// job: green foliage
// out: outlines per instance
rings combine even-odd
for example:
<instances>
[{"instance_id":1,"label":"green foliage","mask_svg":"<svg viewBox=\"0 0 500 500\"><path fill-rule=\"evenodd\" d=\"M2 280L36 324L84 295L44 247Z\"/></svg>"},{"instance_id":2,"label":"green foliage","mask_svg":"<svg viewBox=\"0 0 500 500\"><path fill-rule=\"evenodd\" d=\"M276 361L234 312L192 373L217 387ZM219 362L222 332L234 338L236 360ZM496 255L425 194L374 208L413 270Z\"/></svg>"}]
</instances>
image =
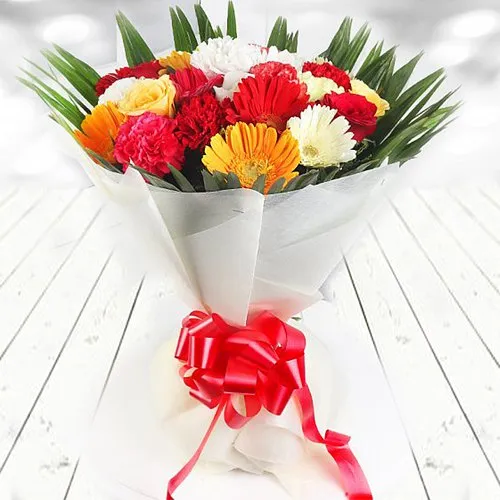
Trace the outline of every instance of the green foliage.
<instances>
[{"instance_id":1,"label":"green foliage","mask_svg":"<svg viewBox=\"0 0 500 500\"><path fill-rule=\"evenodd\" d=\"M127 61L130 66L135 66L142 63L155 60L155 56L145 41L133 25L122 12L118 12L116 19L118 27L120 31L125 51Z\"/></svg>"},{"instance_id":2,"label":"green foliage","mask_svg":"<svg viewBox=\"0 0 500 500\"><path fill-rule=\"evenodd\" d=\"M288 33L287 20L282 17L278 17L274 25L269 38L267 45L269 47L274 46L281 50L287 50L290 52L297 52L298 42L298 30L294 33Z\"/></svg>"},{"instance_id":3,"label":"green foliage","mask_svg":"<svg viewBox=\"0 0 500 500\"><path fill-rule=\"evenodd\" d=\"M228 2L227 18L226 31L227 35L232 37L233 38L237 38L237 26L235 10L232 0Z\"/></svg>"}]
</instances>

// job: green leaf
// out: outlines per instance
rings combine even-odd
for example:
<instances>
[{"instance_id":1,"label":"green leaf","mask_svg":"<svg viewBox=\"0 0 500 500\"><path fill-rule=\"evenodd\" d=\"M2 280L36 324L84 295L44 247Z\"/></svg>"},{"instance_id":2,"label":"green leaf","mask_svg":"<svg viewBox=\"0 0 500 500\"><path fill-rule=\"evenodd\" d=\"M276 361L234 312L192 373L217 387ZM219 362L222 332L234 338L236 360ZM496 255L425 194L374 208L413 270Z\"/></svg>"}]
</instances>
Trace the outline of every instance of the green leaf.
<instances>
[{"instance_id":1,"label":"green leaf","mask_svg":"<svg viewBox=\"0 0 500 500\"><path fill-rule=\"evenodd\" d=\"M299 32L297 31L293 34L292 39L288 47L286 48L292 53L296 53L298 49L298 40Z\"/></svg>"},{"instance_id":2,"label":"green leaf","mask_svg":"<svg viewBox=\"0 0 500 500\"><path fill-rule=\"evenodd\" d=\"M287 192L294 191L315 183L319 175L319 170L313 170L298 176L291 180L285 187L284 191Z\"/></svg>"},{"instance_id":3,"label":"green leaf","mask_svg":"<svg viewBox=\"0 0 500 500\"><path fill-rule=\"evenodd\" d=\"M382 52L384 42L382 41L376 43L367 56L361 66L356 75L356 79L357 78L361 79L361 76L371 64L375 59L379 58Z\"/></svg>"},{"instance_id":4,"label":"green leaf","mask_svg":"<svg viewBox=\"0 0 500 500\"><path fill-rule=\"evenodd\" d=\"M279 193L282 191L285 184L286 180L284 177L280 177L282 178L277 179L271 186L267 194L274 194Z\"/></svg>"},{"instance_id":5,"label":"green leaf","mask_svg":"<svg viewBox=\"0 0 500 500\"><path fill-rule=\"evenodd\" d=\"M384 86L384 98L390 102L394 102L399 96L408 82L416 66L422 57L424 52L421 52L396 71L389 81Z\"/></svg>"},{"instance_id":6,"label":"green leaf","mask_svg":"<svg viewBox=\"0 0 500 500\"><path fill-rule=\"evenodd\" d=\"M119 11L116 17L117 24L121 34L128 64L133 67L145 62L154 61L155 57L153 53L145 41L133 25L123 13Z\"/></svg>"},{"instance_id":7,"label":"green leaf","mask_svg":"<svg viewBox=\"0 0 500 500\"><path fill-rule=\"evenodd\" d=\"M195 12L197 19L200 37L202 42L206 41L211 38L215 38L215 33L212 25L208 16L202 6L197 2L194 6Z\"/></svg>"},{"instance_id":8,"label":"green leaf","mask_svg":"<svg viewBox=\"0 0 500 500\"><path fill-rule=\"evenodd\" d=\"M276 45L279 50L284 50L286 46L287 42L287 21L284 17L282 22L280 31L278 37L278 41Z\"/></svg>"},{"instance_id":9,"label":"green leaf","mask_svg":"<svg viewBox=\"0 0 500 500\"><path fill-rule=\"evenodd\" d=\"M180 20L176 11L173 7L169 7L170 14L172 27L172 31L174 39L174 46L177 51L184 51L191 52L191 47L188 36L185 31Z\"/></svg>"},{"instance_id":10,"label":"green leaf","mask_svg":"<svg viewBox=\"0 0 500 500\"><path fill-rule=\"evenodd\" d=\"M94 70L91 66L76 57L58 45L54 44L54 47L61 57L67 61L74 69L80 73L82 77L86 80L95 88L96 84L101 78L98 72Z\"/></svg>"},{"instance_id":11,"label":"green leaf","mask_svg":"<svg viewBox=\"0 0 500 500\"><path fill-rule=\"evenodd\" d=\"M342 68L347 71L351 71L354 67L367 43L371 33L371 30L366 22L358 31L350 43L346 54L345 55Z\"/></svg>"},{"instance_id":12,"label":"green leaf","mask_svg":"<svg viewBox=\"0 0 500 500\"><path fill-rule=\"evenodd\" d=\"M394 46L379 56L374 58L368 66L364 70L360 70L356 78L360 79L370 87L376 89L386 73L394 64L394 60L396 47Z\"/></svg>"},{"instance_id":13,"label":"green leaf","mask_svg":"<svg viewBox=\"0 0 500 500\"><path fill-rule=\"evenodd\" d=\"M341 170L340 167L335 167L332 171L327 174L323 182L327 182L333 180L339 172Z\"/></svg>"},{"instance_id":14,"label":"green leaf","mask_svg":"<svg viewBox=\"0 0 500 500\"><path fill-rule=\"evenodd\" d=\"M283 18L282 17L278 17L274 25L269 38L267 45L267 47L276 46L278 46L279 40L279 36L281 31L281 27L283 22Z\"/></svg>"},{"instance_id":15,"label":"green leaf","mask_svg":"<svg viewBox=\"0 0 500 500\"><path fill-rule=\"evenodd\" d=\"M227 17L226 33L233 38L237 38L237 26L235 10L234 5L232 0L229 0L228 4Z\"/></svg>"},{"instance_id":16,"label":"green leaf","mask_svg":"<svg viewBox=\"0 0 500 500\"><path fill-rule=\"evenodd\" d=\"M118 167L114 165L92 150L88 148L83 148L86 153L93 159L97 161L101 166L112 172L122 174L122 172Z\"/></svg>"},{"instance_id":17,"label":"green leaf","mask_svg":"<svg viewBox=\"0 0 500 500\"><path fill-rule=\"evenodd\" d=\"M188 51L192 53L196 48L198 46L198 42L195 34L190 22L180 7L176 7L178 18L183 28L190 47Z\"/></svg>"},{"instance_id":18,"label":"green leaf","mask_svg":"<svg viewBox=\"0 0 500 500\"><path fill-rule=\"evenodd\" d=\"M219 190L219 186L217 182L213 176L212 176L208 170L202 170L202 174L204 186L206 191L209 192L217 191Z\"/></svg>"},{"instance_id":19,"label":"green leaf","mask_svg":"<svg viewBox=\"0 0 500 500\"><path fill-rule=\"evenodd\" d=\"M238 189L242 187L239 179L235 173L231 172L229 172L227 176L227 188L230 189Z\"/></svg>"},{"instance_id":20,"label":"green leaf","mask_svg":"<svg viewBox=\"0 0 500 500\"><path fill-rule=\"evenodd\" d=\"M40 79L35 75L26 70L22 69L20 70L30 79L32 84L37 86L42 91L53 99L53 100L58 102L60 106L66 108L69 117L69 112L75 118L70 121L79 128L85 116L78 105L73 102L68 100L58 92Z\"/></svg>"},{"instance_id":21,"label":"green leaf","mask_svg":"<svg viewBox=\"0 0 500 500\"><path fill-rule=\"evenodd\" d=\"M42 55L46 58L50 65L58 71L79 93L87 102L93 106L97 105L98 99L95 89L95 85L91 84L78 70L72 67L70 63L65 60L57 54L48 50L43 50Z\"/></svg>"},{"instance_id":22,"label":"green leaf","mask_svg":"<svg viewBox=\"0 0 500 500\"><path fill-rule=\"evenodd\" d=\"M58 85L67 95L70 100L76 105L81 108L84 114L90 114L91 110L80 98L67 87L60 82L53 71L49 72L37 64L25 58L26 62L27 62L41 73ZM20 70L31 77L29 78L35 78L35 76L27 71L23 69Z\"/></svg>"},{"instance_id":23,"label":"green leaf","mask_svg":"<svg viewBox=\"0 0 500 500\"><path fill-rule=\"evenodd\" d=\"M223 36L222 28L220 26L216 26L214 33L214 37L217 38L223 38L224 34Z\"/></svg>"},{"instance_id":24,"label":"green leaf","mask_svg":"<svg viewBox=\"0 0 500 500\"><path fill-rule=\"evenodd\" d=\"M266 178L266 174L261 174L256 180L252 186L252 190L256 191L262 194L264 193Z\"/></svg>"},{"instance_id":25,"label":"green leaf","mask_svg":"<svg viewBox=\"0 0 500 500\"><path fill-rule=\"evenodd\" d=\"M227 174L225 174L219 171L213 171L213 176L217 183L219 187L219 190L223 190L227 189L227 178L228 178Z\"/></svg>"},{"instance_id":26,"label":"green leaf","mask_svg":"<svg viewBox=\"0 0 500 500\"><path fill-rule=\"evenodd\" d=\"M343 58L347 51L350 41L352 25L352 18L346 16L332 39L328 48L320 56L325 57L336 66L342 67Z\"/></svg>"},{"instance_id":27,"label":"green leaf","mask_svg":"<svg viewBox=\"0 0 500 500\"><path fill-rule=\"evenodd\" d=\"M174 167L170 165L169 164L170 172L171 174L177 184L181 190L181 191L186 192L195 192L195 190L191 183L188 180L181 172Z\"/></svg>"},{"instance_id":28,"label":"green leaf","mask_svg":"<svg viewBox=\"0 0 500 500\"><path fill-rule=\"evenodd\" d=\"M379 143L388 136L391 131L411 108L417 103L419 98L423 96L427 90L433 86L436 81L442 78L444 71L439 69L419 81L402 93L395 103L391 103L391 109L377 122L377 129L375 133L371 138L377 143Z\"/></svg>"},{"instance_id":29,"label":"green leaf","mask_svg":"<svg viewBox=\"0 0 500 500\"><path fill-rule=\"evenodd\" d=\"M18 81L36 93L51 110L58 113L68 120L73 125L79 129L84 118L84 116L79 109L79 108L52 89L49 93L35 83L19 76Z\"/></svg>"},{"instance_id":30,"label":"green leaf","mask_svg":"<svg viewBox=\"0 0 500 500\"><path fill-rule=\"evenodd\" d=\"M130 163L130 167L138 171L146 181L147 181L152 185L156 187L162 188L179 192L180 190L174 185L157 176L138 166L133 163Z\"/></svg>"}]
</instances>

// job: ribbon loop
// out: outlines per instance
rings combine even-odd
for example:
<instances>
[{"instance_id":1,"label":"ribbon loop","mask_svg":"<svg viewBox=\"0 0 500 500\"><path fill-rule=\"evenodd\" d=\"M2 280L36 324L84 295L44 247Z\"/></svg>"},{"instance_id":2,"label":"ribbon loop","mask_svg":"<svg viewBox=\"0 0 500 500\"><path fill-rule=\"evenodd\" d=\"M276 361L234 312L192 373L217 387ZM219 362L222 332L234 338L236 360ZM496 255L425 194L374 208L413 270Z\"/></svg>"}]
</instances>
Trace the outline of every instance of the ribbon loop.
<instances>
[{"instance_id":1,"label":"ribbon loop","mask_svg":"<svg viewBox=\"0 0 500 500\"><path fill-rule=\"evenodd\" d=\"M304 354L306 343L304 334L268 312L264 312L249 322L246 328L237 328L226 323L220 316L196 310L183 320L175 356L182 364L179 373L193 398L210 408L217 408L214 418L200 446L188 464L169 482L167 500L173 500L173 492L191 472L219 418L223 414L226 425L233 429L240 429L260 412L262 406L272 414L281 415L293 396L297 398L302 411L302 424L304 435L310 441L324 445L339 468L348 500L373 500L369 486L360 466L349 447L349 437L329 430L322 436L316 425L312 397L306 381ZM244 411L240 412L236 406L240 406Z\"/></svg>"}]
</instances>

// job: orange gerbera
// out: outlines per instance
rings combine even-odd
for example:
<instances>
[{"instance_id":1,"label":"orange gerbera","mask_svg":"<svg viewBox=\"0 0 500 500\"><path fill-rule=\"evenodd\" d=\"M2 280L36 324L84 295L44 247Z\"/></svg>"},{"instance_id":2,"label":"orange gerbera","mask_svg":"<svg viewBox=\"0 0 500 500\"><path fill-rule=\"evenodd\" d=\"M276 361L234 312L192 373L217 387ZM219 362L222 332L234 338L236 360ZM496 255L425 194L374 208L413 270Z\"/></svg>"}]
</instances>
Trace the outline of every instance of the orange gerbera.
<instances>
[{"instance_id":1,"label":"orange gerbera","mask_svg":"<svg viewBox=\"0 0 500 500\"><path fill-rule=\"evenodd\" d=\"M280 178L284 178L288 182L299 174L295 170L299 163L300 157L298 142L287 129L280 135L275 128L262 123L250 124L239 122L232 126L227 127L224 138L220 133L211 138L210 146L206 147L202 162L210 172L219 171L223 173L233 172L239 179L242 187L250 188L261 175L266 174L265 189L266 194L274 182Z\"/></svg>"},{"instance_id":2,"label":"orange gerbera","mask_svg":"<svg viewBox=\"0 0 500 500\"><path fill-rule=\"evenodd\" d=\"M159 59L159 62L162 68L165 68L161 70L159 75L166 74L169 68L176 71L179 70L186 69L191 67L191 54L187 52L174 50L168 55Z\"/></svg>"},{"instance_id":3,"label":"orange gerbera","mask_svg":"<svg viewBox=\"0 0 500 500\"><path fill-rule=\"evenodd\" d=\"M108 103L99 105L94 108L91 114L84 119L81 125L81 130L75 131L75 137L83 147L93 151L109 162L115 163L114 152L114 145L120 126L127 120L127 116L123 114L119 111L114 103L108 102Z\"/></svg>"}]
</instances>

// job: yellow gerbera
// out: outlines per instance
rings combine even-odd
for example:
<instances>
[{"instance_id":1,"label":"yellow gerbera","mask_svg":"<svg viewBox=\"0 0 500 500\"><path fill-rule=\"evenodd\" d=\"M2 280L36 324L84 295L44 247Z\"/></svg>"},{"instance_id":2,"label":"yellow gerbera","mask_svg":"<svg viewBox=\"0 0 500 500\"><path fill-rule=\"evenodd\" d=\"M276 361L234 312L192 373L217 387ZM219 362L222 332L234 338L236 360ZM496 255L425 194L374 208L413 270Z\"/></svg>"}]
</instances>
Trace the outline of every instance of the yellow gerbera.
<instances>
[{"instance_id":1,"label":"yellow gerbera","mask_svg":"<svg viewBox=\"0 0 500 500\"><path fill-rule=\"evenodd\" d=\"M191 54L187 52L174 50L168 55L159 59L160 65L166 69L160 70L160 75L167 74L167 68L170 68L176 71L192 67L191 66Z\"/></svg>"},{"instance_id":2,"label":"yellow gerbera","mask_svg":"<svg viewBox=\"0 0 500 500\"><path fill-rule=\"evenodd\" d=\"M286 129L280 136L275 128L262 123L256 125L239 122L232 126L227 127L224 138L220 133L211 138L210 146L206 147L202 162L210 172L219 171L223 173L233 172L239 179L242 187L251 188L259 176L266 174L265 193L267 193L272 184L278 179L284 177L287 183L299 174L294 171L300 162L300 154L297 140Z\"/></svg>"},{"instance_id":3,"label":"yellow gerbera","mask_svg":"<svg viewBox=\"0 0 500 500\"><path fill-rule=\"evenodd\" d=\"M108 102L108 103L99 105L95 107L90 115L86 116L81 125L81 130L75 131L75 137L82 146L93 151L109 162L115 163L114 152L114 143L121 125L129 118L120 112L114 103Z\"/></svg>"}]
</instances>

